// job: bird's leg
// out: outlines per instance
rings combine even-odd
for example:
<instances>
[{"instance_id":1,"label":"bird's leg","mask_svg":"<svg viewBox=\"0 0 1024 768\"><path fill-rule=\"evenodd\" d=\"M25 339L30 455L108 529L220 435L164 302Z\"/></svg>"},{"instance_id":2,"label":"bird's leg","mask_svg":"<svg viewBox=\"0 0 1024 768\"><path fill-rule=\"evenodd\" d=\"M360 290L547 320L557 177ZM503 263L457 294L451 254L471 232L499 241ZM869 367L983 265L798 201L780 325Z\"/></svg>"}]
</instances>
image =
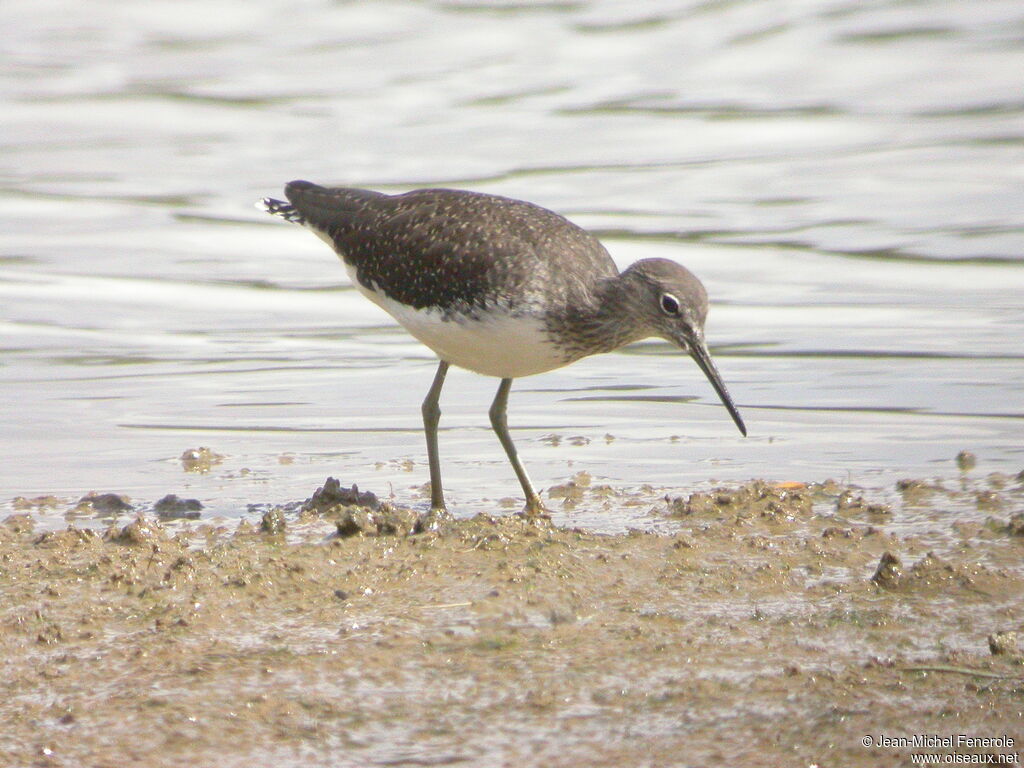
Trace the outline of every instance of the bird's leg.
<instances>
[{"instance_id":1,"label":"bird's leg","mask_svg":"<svg viewBox=\"0 0 1024 768\"><path fill-rule=\"evenodd\" d=\"M512 382L511 378L502 379L489 412L491 424L517 476L526 498L526 511L529 516L536 516L545 513L543 505L518 457L516 449L508 430L506 413L508 397Z\"/></svg>"},{"instance_id":2,"label":"bird's leg","mask_svg":"<svg viewBox=\"0 0 1024 768\"><path fill-rule=\"evenodd\" d=\"M441 413L439 399L449 365L447 361L441 360L438 367L432 384L422 405L422 412L427 445L431 490L431 513L446 511L443 494L443 488L440 473L437 432Z\"/></svg>"}]
</instances>

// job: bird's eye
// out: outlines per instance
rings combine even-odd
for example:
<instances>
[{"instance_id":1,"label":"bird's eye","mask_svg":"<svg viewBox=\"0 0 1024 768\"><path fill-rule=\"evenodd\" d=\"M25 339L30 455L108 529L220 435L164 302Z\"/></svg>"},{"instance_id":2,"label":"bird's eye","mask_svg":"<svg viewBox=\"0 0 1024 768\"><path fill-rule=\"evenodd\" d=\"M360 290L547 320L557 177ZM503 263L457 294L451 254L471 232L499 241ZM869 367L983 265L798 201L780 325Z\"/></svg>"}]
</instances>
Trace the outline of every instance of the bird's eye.
<instances>
[{"instance_id":1,"label":"bird's eye","mask_svg":"<svg viewBox=\"0 0 1024 768\"><path fill-rule=\"evenodd\" d=\"M679 300L674 295L667 293L661 295L661 307L664 312L669 315L679 315L680 305Z\"/></svg>"}]
</instances>

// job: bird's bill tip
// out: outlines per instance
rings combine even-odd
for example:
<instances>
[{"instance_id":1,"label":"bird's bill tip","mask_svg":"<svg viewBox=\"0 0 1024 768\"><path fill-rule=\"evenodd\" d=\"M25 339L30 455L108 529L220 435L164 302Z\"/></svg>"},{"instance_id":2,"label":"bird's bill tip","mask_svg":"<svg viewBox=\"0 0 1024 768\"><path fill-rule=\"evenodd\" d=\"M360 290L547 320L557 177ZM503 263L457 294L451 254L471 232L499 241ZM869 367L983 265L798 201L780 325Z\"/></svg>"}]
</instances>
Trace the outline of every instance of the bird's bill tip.
<instances>
[{"instance_id":1,"label":"bird's bill tip","mask_svg":"<svg viewBox=\"0 0 1024 768\"><path fill-rule=\"evenodd\" d=\"M743 436L746 437L747 435L747 429L741 417L737 411L731 414L737 427Z\"/></svg>"},{"instance_id":2,"label":"bird's bill tip","mask_svg":"<svg viewBox=\"0 0 1024 768\"><path fill-rule=\"evenodd\" d=\"M715 390L741 434L745 437L747 436L747 428L720 375L705 344L701 338L698 343L690 345L690 353L694 360L701 369Z\"/></svg>"}]
</instances>

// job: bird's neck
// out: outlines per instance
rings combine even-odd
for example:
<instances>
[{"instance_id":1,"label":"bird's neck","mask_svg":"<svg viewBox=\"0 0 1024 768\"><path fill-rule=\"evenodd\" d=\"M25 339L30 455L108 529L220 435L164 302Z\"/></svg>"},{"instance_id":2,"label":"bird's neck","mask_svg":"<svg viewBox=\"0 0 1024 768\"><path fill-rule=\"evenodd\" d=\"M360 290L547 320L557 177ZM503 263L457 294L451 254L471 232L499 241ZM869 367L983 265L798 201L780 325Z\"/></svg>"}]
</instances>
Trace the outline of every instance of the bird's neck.
<instances>
[{"instance_id":1,"label":"bird's neck","mask_svg":"<svg viewBox=\"0 0 1024 768\"><path fill-rule=\"evenodd\" d=\"M586 296L579 297L550 319L549 325L553 333L568 350L572 359L594 354L609 352L649 335L635 319L637 314L633 306L636 297L635 289L631 289L629 275L624 273L603 279L593 286Z\"/></svg>"}]
</instances>

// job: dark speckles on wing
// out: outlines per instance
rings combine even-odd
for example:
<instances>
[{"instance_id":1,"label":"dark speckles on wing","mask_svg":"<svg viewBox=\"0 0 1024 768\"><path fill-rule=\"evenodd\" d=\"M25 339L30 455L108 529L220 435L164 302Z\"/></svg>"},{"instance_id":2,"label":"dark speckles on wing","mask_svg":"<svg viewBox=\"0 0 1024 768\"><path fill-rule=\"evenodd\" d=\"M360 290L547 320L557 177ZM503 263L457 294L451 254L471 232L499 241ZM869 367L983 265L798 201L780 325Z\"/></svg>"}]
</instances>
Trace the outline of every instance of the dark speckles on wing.
<instances>
[{"instance_id":1,"label":"dark speckles on wing","mask_svg":"<svg viewBox=\"0 0 1024 768\"><path fill-rule=\"evenodd\" d=\"M618 273L606 250L594 237L557 214L533 204L496 196L456 190L428 189L392 196L364 190L320 187L307 182L292 182L285 187L288 199L309 225L328 234L342 259L355 268L359 282L416 309L431 308L472 315L497 304L514 313L536 311L541 306L565 308L578 297L584 301L598 280Z\"/></svg>"}]
</instances>

